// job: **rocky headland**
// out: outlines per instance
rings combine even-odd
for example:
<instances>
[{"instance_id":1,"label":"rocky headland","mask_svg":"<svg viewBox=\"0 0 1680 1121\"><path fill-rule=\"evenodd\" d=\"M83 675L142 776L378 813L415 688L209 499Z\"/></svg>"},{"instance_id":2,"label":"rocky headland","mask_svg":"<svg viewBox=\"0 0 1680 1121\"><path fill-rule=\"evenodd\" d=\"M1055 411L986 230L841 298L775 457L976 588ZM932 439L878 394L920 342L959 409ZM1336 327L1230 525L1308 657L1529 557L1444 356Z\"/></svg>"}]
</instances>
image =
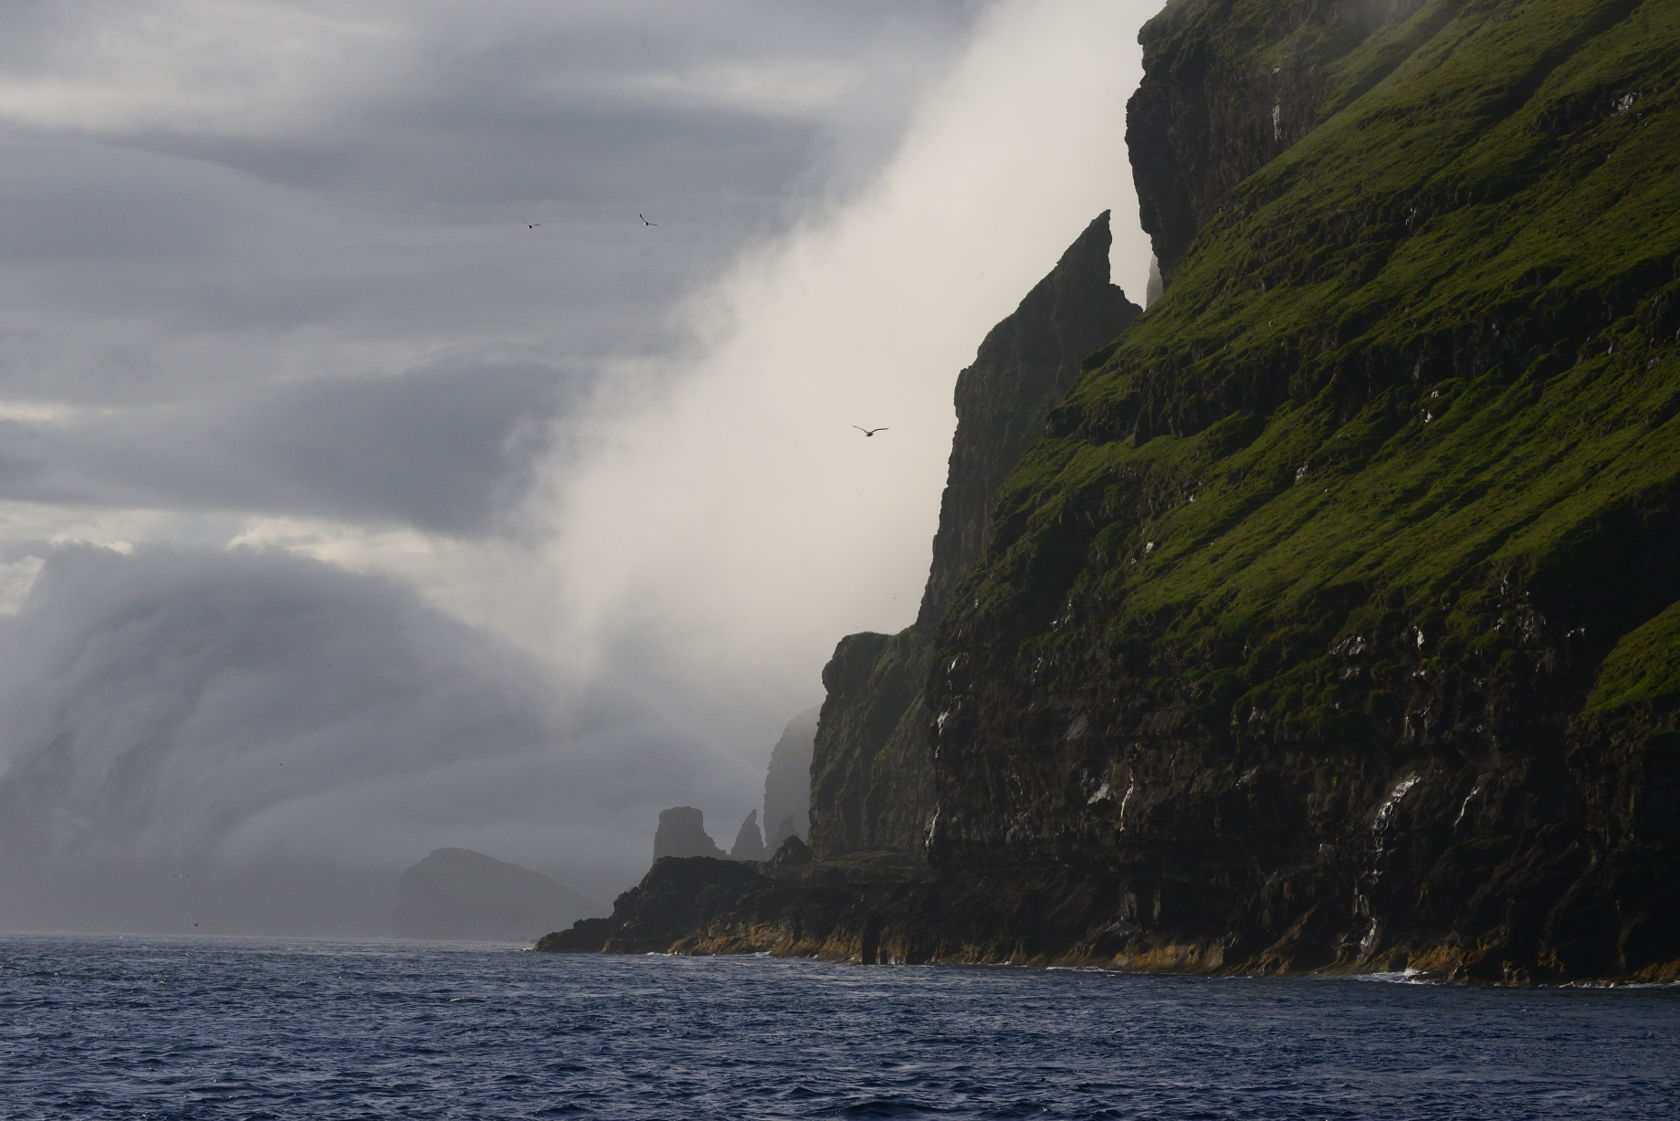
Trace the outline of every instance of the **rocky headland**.
<instances>
[{"instance_id":1,"label":"rocky headland","mask_svg":"<svg viewBox=\"0 0 1680 1121\"><path fill-rule=\"evenodd\" d=\"M1141 315L1106 283L1107 221L1092 226L958 379L959 423L926 598L910 631L844 638L828 668L812 766L809 848L790 840L769 861L661 860L612 914L542 940L541 949L806 953L859 961L1006 961L1247 973L1416 969L1443 977L1496 982L1680 978L1680 414L1680 0L1173 0L1144 28L1145 77L1126 114L1135 179L1165 290Z\"/></svg>"}]
</instances>

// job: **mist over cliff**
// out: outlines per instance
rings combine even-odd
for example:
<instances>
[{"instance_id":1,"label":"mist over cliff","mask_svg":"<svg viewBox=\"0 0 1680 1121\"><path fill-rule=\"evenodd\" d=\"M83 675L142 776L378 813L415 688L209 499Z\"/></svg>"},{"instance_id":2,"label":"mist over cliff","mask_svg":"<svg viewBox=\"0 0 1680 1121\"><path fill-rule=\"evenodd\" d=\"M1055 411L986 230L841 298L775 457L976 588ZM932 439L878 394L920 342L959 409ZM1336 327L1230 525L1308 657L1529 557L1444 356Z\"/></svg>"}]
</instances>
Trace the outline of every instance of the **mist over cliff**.
<instances>
[{"instance_id":1,"label":"mist over cliff","mask_svg":"<svg viewBox=\"0 0 1680 1121\"><path fill-rule=\"evenodd\" d=\"M1051 408L1076 381L1082 359L1118 333L1141 312L1109 278L1110 225L1107 211L1093 219L1011 314L985 335L973 362L958 374L954 394L957 419L929 573L915 625L895 635L859 634L842 639L823 673L827 697L819 718L812 764L810 840L819 851L879 848L918 849L932 805L931 774L925 736L928 717L922 695L933 649L931 635L958 583L985 552L991 540L991 494L1036 439Z\"/></svg>"},{"instance_id":2,"label":"mist over cliff","mask_svg":"<svg viewBox=\"0 0 1680 1121\"><path fill-rule=\"evenodd\" d=\"M521 652L426 606L404 585L281 553L142 548L128 555L88 547L61 551L46 565L19 615L0 621L0 656L12 670L0 682L12 753L0 778L0 901L13 925L78 929L121 927L386 933L398 873L442 838L514 859L610 896L639 863L618 853L618 809L597 796L609 790L648 818L680 790L724 795L738 776L700 758L673 757L658 780L649 780L625 751L641 737L680 737L680 729L626 720L637 698L602 694L557 705L550 684Z\"/></svg>"}]
</instances>

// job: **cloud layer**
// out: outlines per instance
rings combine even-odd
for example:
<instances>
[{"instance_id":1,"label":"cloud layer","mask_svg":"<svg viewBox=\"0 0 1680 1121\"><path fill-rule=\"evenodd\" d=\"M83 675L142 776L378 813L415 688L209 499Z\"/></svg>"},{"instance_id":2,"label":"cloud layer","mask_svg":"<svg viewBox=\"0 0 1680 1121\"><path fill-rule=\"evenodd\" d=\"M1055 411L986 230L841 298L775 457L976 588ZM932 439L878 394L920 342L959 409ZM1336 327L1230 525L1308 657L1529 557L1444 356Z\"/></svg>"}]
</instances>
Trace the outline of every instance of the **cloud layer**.
<instances>
[{"instance_id":1,"label":"cloud layer","mask_svg":"<svg viewBox=\"0 0 1680 1121\"><path fill-rule=\"evenodd\" d=\"M0 624L0 663L14 668L0 687L10 753L0 780L0 815L9 911L49 925L86 917L115 921L155 897L178 902L183 888L215 883L217 896L193 900L203 917L224 927L278 922L258 905L273 881L288 882L293 929L376 929L386 917L378 906L350 908L337 893L364 874L385 878L441 844L489 849L596 889L638 874L647 855L623 844L671 800L754 781L754 771L705 754L633 698L591 689L558 706L552 688L517 651L424 606L402 585L278 552L140 548L130 555L86 547L61 550L47 563L22 611ZM115 901L107 893L118 882L129 885Z\"/></svg>"},{"instance_id":2,"label":"cloud layer","mask_svg":"<svg viewBox=\"0 0 1680 1121\"><path fill-rule=\"evenodd\" d=\"M891 130L924 71L935 72L963 8L955 2L823 11L758 3L569 5L510 0L486 9L443 0L384 0L348 8L308 2L164 0L142 5L95 2L68 9L46 2L10 4L0 83L0 152L11 171L0 186L0 354L0 400L64 400L93 405L177 398L205 386L278 378L398 372L438 349L487 339L539 348L565 366L661 340L663 309L748 239L778 229L789 216L790 191L823 136L867 137ZM658 243L649 242L637 211L662 218Z\"/></svg>"},{"instance_id":3,"label":"cloud layer","mask_svg":"<svg viewBox=\"0 0 1680 1121\"><path fill-rule=\"evenodd\" d=\"M565 378L544 363L490 359L442 361L397 377L303 380L209 393L182 402L123 411L79 414L55 421L0 420L7 453L0 463L0 495L38 503L324 515L354 522L409 525L423 530L460 536L487 536L504 524L499 516L525 491L534 462L550 451L549 442L566 406L586 390L582 377Z\"/></svg>"}]
</instances>

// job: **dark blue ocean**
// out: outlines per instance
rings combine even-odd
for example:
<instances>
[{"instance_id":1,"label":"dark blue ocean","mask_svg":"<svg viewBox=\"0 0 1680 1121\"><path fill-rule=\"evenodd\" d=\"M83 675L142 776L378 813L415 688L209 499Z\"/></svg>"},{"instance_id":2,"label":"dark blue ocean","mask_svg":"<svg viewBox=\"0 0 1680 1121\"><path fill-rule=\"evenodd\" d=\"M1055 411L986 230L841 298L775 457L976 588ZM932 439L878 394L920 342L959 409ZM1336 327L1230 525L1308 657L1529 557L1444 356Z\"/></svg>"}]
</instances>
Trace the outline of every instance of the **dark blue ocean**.
<instances>
[{"instance_id":1,"label":"dark blue ocean","mask_svg":"<svg viewBox=\"0 0 1680 1121\"><path fill-rule=\"evenodd\" d=\"M1324 1121L1439 1119L1680 1119L1680 989L1479 990L1374 981L1199 979L997 968L840 966L787 960L552 956L487 945L0 934L0 1117L68 1119L604 1118L608 1119L1029 1118Z\"/></svg>"}]
</instances>

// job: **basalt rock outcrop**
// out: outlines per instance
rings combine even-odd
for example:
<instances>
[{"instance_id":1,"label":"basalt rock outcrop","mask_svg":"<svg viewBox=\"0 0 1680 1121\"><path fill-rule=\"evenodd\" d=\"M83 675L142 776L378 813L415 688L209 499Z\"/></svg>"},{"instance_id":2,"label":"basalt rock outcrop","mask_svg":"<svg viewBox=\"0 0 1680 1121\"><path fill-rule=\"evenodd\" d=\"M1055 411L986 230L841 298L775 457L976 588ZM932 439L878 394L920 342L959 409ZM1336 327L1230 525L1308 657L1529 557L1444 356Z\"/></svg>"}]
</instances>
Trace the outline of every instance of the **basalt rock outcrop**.
<instances>
[{"instance_id":1,"label":"basalt rock outcrop","mask_svg":"<svg viewBox=\"0 0 1680 1121\"><path fill-rule=\"evenodd\" d=\"M705 866L665 872L655 891L625 897L611 924L691 951L761 949L871 960L1006 960L1248 972L1406 968L1492 982L1680 975L1680 423L1680 0L1370 0L1173 0L1143 31L1146 76L1127 119L1141 209L1167 284L1149 311L1100 347L990 495L985 536L916 637L852 636L830 664L812 788L815 861L736 866L726 890ZM706 905L634 927L640 899L685 890Z\"/></svg>"},{"instance_id":2,"label":"basalt rock outcrop","mask_svg":"<svg viewBox=\"0 0 1680 1121\"><path fill-rule=\"evenodd\" d=\"M703 811L694 807L676 807L660 811L653 845L653 858L655 862L666 857L703 857L722 858L726 855L705 830Z\"/></svg>"},{"instance_id":3,"label":"basalt rock outcrop","mask_svg":"<svg viewBox=\"0 0 1680 1121\"><path fill-rule=\"evenodd\" d=\"M768 854L758 822L758 810L749 811L747 818L743 820L729 854L731 859L739 861L762 861Z\"/></svg>"}]
</instances>

